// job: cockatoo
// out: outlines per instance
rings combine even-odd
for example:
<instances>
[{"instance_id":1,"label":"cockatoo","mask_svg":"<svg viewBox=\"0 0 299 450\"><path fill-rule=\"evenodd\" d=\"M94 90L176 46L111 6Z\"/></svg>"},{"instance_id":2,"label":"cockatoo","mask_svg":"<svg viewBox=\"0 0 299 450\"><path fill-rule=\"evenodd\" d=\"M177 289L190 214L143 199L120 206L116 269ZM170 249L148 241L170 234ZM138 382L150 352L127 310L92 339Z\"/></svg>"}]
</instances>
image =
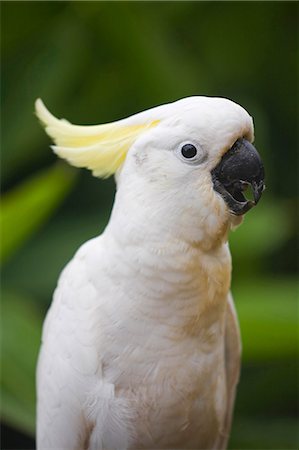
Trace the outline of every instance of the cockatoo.
<instances>
[{"instance_id":1,"label":"cockatoo","mask_svg":"<svg viewBox=\"0 0 299 450\"><path fill-rule=\"evenodd\" d=\"M195 96L159 106L113 123L91 126L80 126L55 118L46 108L40 99L36 101L36 114L55 143L54 152L74 166L89 168L95 176L104 177L115 174L117 187L114 205L109 222L103 234L83 244L61 274L44 326L37 373L37 449L95 450L134 449L226 449L231 422L240 363L240 337L236 314L230 293L231 259L227 240L230 229L240 223L243 215L260 200L264 185L264 171L261 159L253 144L253 120L242 107L227 99ZM254 199L246 199L244 192L249 185Z\"/></svg>"}]
</instances>

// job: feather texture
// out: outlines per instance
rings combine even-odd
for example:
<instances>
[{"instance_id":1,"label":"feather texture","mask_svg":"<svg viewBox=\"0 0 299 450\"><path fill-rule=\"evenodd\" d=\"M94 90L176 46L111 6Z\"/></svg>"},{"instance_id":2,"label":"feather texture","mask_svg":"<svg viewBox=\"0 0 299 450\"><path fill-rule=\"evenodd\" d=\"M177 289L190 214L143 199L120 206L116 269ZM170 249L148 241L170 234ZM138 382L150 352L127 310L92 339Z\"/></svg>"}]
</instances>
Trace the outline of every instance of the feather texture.
<instances>
[{"instance_id":1,"label":"feather texture","mask_svg":"<svg viewBox=\"0 0 299 450\"><path fill-rule=\"evenodd\" d=\"M125 159L127 151L140 134L157 125L158 121L153 121L143 124L128 124L124 120L102 125L82 126L74 125L63 119L59 120L50 113L39 98L36 102L36 114L45 127L47 133L54 141L56 145L52 147L53 151L59 156L65 159L72 165L76 167L82 167L90 169L95 176L101 177L105 178L115 173L123 163Z\"/></svg>"},{"instance_id":2,"label":"feather texture","mask_svg":"<svg viewBox=\"0 0 299 450\"><path fill-rule=\"evenodd\" d=\"M110 220L103 234L83 244L61 274L44 326L37 376L37 450L62 449L66 450L181 449L221 450L226 448L230 428L240 361L240 339L235 311L230 293L231 261L227 240L229 230L241 220L233 216L221 196L214 190L211 171L237 139L245 136L253 140L252 119L243 108L225 99L194 97L152 109L115 123L87 127L70 124L51 115L39 99L36 104L37 115L56 144L54 151L78 167L89 167L97 176L106 176L118 170L118 186ZM185 161L180 150L186 142L194 145L201 158Z\"/></svg>"}]
</instances>

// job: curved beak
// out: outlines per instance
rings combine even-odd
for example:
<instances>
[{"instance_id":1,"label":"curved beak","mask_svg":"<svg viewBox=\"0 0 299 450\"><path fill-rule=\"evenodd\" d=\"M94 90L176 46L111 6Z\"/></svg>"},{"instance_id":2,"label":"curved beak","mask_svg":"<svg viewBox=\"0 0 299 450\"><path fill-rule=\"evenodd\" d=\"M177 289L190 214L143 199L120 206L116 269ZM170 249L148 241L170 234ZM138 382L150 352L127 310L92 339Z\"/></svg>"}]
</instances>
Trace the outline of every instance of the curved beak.
<instances>
[{"instance_id":1,"label":"curved beak","mask_svg":"<svg viewBox=\"0 0 299 450\"><path fill-rule=\"evenodd\" d=\"M225 153L218 165L211 172L214 188L223 198L232 213L236 215L241 215L245 213L250 209L257 204L265 187L264 182L265 177L263 164L259 154L253 145L243 138L237 140L231 149ZM251 187L253 199L246 199L244 192L249 187Z\"/></svg>"}]
</instances>

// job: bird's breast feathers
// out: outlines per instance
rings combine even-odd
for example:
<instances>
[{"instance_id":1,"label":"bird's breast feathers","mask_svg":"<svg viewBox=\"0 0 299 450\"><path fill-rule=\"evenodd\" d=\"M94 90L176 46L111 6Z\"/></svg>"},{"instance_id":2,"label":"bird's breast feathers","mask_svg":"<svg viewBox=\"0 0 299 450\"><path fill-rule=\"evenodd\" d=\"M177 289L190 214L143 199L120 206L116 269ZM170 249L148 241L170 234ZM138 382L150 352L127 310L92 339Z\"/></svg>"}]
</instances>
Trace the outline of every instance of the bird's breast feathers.
<instances>
[{"instance_id":1,"label":"bird's breast feathers","mask_svg":"<svg viewBox=\"0 0 299 450\"><path fill-rule=\"evenodd\" d=\"M116 445L118 437L134 439L134 445L168 445L172 435L179 437L186 446L191 433L192 437L190 445L195 445L199 438L209 447L211 436L207 430L211 428L221 429L225 411L225 394L224 328L226 299L230 279L230 259L227 247L216 255L202 258L198 249L191 248L175 252L173 247L171 257L150 249L141 253L137 248L121 249L111 237L104 235L87 243L82 247L62 274L44 330L45 346L44 351L63 361L64 371L56 381L63 384L62 379L74 371L77 375L79 403L84 404L84 413L94 425L93 437L95 449L99 444L98 439L103 439L103 428L107 427L107 441L111 446L115 432ZM116 422L118 426L113 434L109 425ZM109 416L101 417L103 404ZM88 387L82 390L83 379ZM107 245L111 251L106 253Z\"/></svg>"}]
</instances>

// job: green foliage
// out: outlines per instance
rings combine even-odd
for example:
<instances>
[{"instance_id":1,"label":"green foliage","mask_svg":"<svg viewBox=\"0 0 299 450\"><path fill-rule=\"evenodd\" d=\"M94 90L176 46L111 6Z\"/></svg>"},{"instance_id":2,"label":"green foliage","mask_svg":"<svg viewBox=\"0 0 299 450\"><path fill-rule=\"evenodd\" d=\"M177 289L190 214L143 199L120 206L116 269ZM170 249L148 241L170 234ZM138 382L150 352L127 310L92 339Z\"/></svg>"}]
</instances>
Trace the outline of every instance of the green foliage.
<instances>
[{"instance_id":1,"label":"green foliage","mask_svg":"<svg viewBox=\"0 0 299 450\"><path fill-rule=\"evenodd\" d=\"M4 237L1 248L1 262L14 254L31 235L44 223L69 191L73 183L75 172L67 167L63 164L56 164L55 166L39 172L10 191L2 199L2 207L0 225Z\"/></svg>"},{"instance_id":2,"label":"green foliage","mask_svg":"<svg viewBox=\"0 0 299 450\"><path fill-rule=\"evenodd\" d=\"M258 209L250 211L244 218L244 222L235 232L231 233L229 240L231 250L234 260L234 264L238 276L242 271L248 277L248 271L256 273L263 263L263 256L272 253L281 247L286 241L292 232L292 218L289 213L290 206L286 202L280 201L269 200L266 195L258 206Z\"/></svg>"},{"instance_id":3,"label":"green foliage","mask_svg":"<svg viewBox=\"0 0 299 450\"><path fill-rule=\"evenodd\" d=\"M35 369L37 356L40 343L40 333L42 321L42 317L37 311L36 302L23 296L10 291L2 291L2 340L1 344L2 352L2 371L1 378L2 386L1 409L1 415L5 421L29 433L34 433L35 427Z\"/></svg>"},{"instance_id":4,"label":"green foliage","mask_svg":"<svg viewBox=\"0 0 299 450\"><path fill-rule=\"evenodd\" d=\"M296 226L293 212L295 203L296 96L288 94L296 82L296 2L73 2L2 2L2 34L1 46L3 69L2 82L2 185L4 192L2 204L2 389L1 413L4 421L30 434L34 433L35 407L35 369L40 339L41 325L60 271L82 242L102 232L107 222L113 201L114 187L112 180L98 181L82 170L75 185L75 171L64 164L53 164L55 159L48 148L49 142L33 114L34 100L40 96L55 114L77 123L99 123L117 119L155 105L189 95L217 95L231 98L246 107L255 118L256 144L265 161L267 189L258 207L246 215L243 225L230 236L230 245L233 256L233 291L239 315L243 340L243 368L230 447L241 449L296 449L295 435L297 323L295 270L296 262Z\"/></svg>"},{"instance_id":5,"label":"green foliage","mask_svg":"<svg viewBox=\"0 0 299 450\"><path fill-rule=\"evenodd\" d=\"M272 418L266 419L263 417L254 417L254 414L251 419L241 417L243 416L235 418L233 432L230 441L229 449L237 449L241 448L248 449L252 449L257 448L265 450L273 450L273 448L288 450L294 450L298 448L298 438L296 438L298 429L298 423L296 418ZM273 445L274 442L275 448Z\"/></svg>"},{"instance_id":6,"label":"green foliage","mask_svg":"<svg viewBox=\"0 0 299 450\"><path fill-rule=\"evenodd\" d=\"M265 278L261 279L252 278L249 282L242 282L233 287L233 291L236 301L242 334L243 346L243 361L254 363L296 358L298 348L297 337L297 327L298 323L297 310L297 294L298 284L296 279L269 279Z\"/></svg>"}]
</instances>

